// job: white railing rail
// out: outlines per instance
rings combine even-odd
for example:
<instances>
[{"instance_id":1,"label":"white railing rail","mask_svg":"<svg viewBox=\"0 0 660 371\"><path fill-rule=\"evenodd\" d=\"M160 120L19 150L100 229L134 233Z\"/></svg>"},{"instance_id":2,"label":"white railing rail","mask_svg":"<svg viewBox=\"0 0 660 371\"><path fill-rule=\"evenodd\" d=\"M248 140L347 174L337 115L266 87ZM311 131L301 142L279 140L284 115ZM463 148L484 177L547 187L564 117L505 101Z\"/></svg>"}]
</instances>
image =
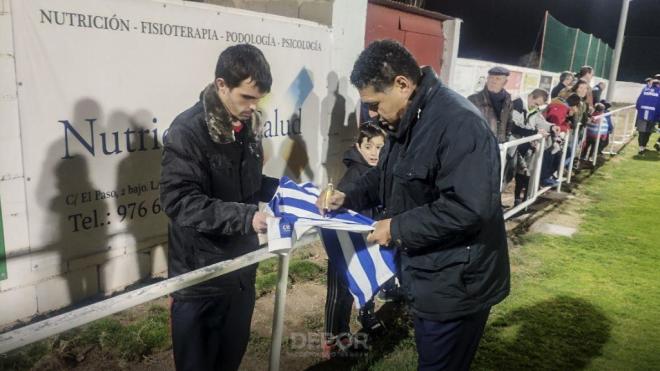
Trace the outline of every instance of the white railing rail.
<instances>
[{"instance_id":1,"label":"white railing rail","mask_svg":"<svg viewBox=\"0 0 660 371\"><path fill-rule=\"evenodd\" d=\"M274 371L279 370L282 337L290 254L292 252L276 254L268 252L267 246L228 261L218 263L119 295L96 303L0 334L0 355L105 317L150 301L179 290L237 270L273 257L278 257L278 279L276 291L269 370ZM500 144L501 174L503 180L507 149L529 142L540 141L534 160L533 174L529 179L527 199L504 213L505 220L534 203L540 195L548 191L550 187L540 188L542 164L545 150L545 141L542 133ZM569 131L562 149L562 160L558 169L559 179L558 191L560 191L568 145L568 140L571 136ZM566 181L570 184L572 164L578 150L578 135L574 135L570 164ZM624 145L633 135L627 133L631 115L627 111L624 132L622 136ZM606 114L611 115L636 106L627 106ZM579 125L573 133L579 133ZM299 245L306 242L300 241Z\"/></svg>"},{"instance_id":2,"label":"white railing rail","mask_svg":"<svg viewBox=\"0 0 660 371\"><path fill-rule=\"evenodd\" d=\"M533 160L534 166L532 167L533 173L530 177L527 189L527 199L521 203L508 210L504 214L504 218L507 219L521 210L526 208L535 202L537 198L538 184L540 184L540 179L543 157L545 150L545 140L543 134L537 134L535 135L511 141L500 144L501 150L501 156L506 154L509 148L530 142L539 141L538 149ZM503 162L501 166L502 167L501 174L503 174L505 165ZM504 179L502 175L501 180Z\"/></svg>"},{"instance_id":3,"label":"white railing rail","mask_svg":"<svg viewBox=\"0 0 660 371\"><path fill-rule=\"evenodd\" d=\"M229 261L224 261L171 278L74 310L22 327L0 334L0 354L4 354L21 347L89 323L102 318L150 301L179 290L237 270L279 255L278 283L277 285L270 360L270 370L278 370L283 329L284 307L288 274L288 265L290 253L276 254L268 252L268 247L263 247Z\"/></svg>"},{"instance_id":4,"label":"white railing rail","mask_svg":"<svg viewBox=\"0 0 660 371\"><path fill-rule=\"evenodd\" d=\"M634 123L636 118L636 112L635 105L630 105L609 112L602 116L603 117L618 115L623 115L623 130L620 134L612 133L609 141L608 146L603 149L603 153L614 155L618 154L614 149L615 144L623 146L626 143L633 137L635 129ZM609 151L604 151L607 147L611 147ZM615 139L620 136L619 140ZM594 165L595 163L595 155L594 157Z\"/></svg>"}]
</instances>

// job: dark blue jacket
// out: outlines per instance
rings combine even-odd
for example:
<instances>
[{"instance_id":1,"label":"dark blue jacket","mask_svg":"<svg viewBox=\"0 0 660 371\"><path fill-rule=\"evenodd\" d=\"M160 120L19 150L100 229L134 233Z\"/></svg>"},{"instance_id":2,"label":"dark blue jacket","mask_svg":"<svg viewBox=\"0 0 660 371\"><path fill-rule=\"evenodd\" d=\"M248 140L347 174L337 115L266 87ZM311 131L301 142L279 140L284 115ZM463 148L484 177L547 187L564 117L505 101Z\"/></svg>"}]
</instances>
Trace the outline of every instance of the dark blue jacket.
<instances>
[{"instance_id":1,"label":"dark blue jacket","mask_svg":"<svg viewBox=\"0 0 660 371\"><path fill-rule=\"evenodd\" d=\"M638 113L637 119L653 122L654 121L660 120L660 87L651 86L653 87L645 87L642 91L636 102L636 106Z\"/></svg>"},{"instance_id":2,"label":"dark blue jacket","mask_svg":"<svg viewBox=\"0 0 660 371\"><path fill-rule=\"evenodd\" d=\"M385 218L391 218L392 245L400 255L400 278L403 292L414 314L422 318L439 321L448 321L481 311L501 301L508 295L510 287L510 271L506 237L500 199L500 159L498 143L482 114L466 99L442 84L431 68L423 68L423 77L403 117L395 129L389 132L385 145L381 151L378 165L350 184L339 188L347 194L347 207L358 210L379 205L384 207Z\"/></svg>"}]
</instances>

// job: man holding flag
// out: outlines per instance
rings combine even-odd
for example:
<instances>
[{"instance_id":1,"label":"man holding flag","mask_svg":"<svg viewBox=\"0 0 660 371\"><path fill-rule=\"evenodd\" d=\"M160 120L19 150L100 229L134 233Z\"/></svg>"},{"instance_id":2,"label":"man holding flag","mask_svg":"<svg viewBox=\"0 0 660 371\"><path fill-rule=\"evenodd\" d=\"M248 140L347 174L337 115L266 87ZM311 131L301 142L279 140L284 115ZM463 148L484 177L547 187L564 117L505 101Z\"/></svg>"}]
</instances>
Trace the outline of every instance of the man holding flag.
<instances>
[{"instance_id":1,"label":"man holding flag","mask_svg":"<svg viewBox=\"0 0 660 371\"><path fill-rule=\"evenodd\" d=\"M320 196L317 205L324 212L346 207L356 211L382 205L386 217L375 224L368 241L393 248L399 257L399 275L402 291L413 313L419 370L467 370L475 354L491 308L509 294L509 264L506 238L500 200L499 150L496 139L480 112L468 101L442 84L430 67L420 68L408 50L395 41L375 41L363 51L354 65L351 80L370 110L378 112L388 136L377 165L360 178L338 190Z\"/></svg>"}]
</instances>

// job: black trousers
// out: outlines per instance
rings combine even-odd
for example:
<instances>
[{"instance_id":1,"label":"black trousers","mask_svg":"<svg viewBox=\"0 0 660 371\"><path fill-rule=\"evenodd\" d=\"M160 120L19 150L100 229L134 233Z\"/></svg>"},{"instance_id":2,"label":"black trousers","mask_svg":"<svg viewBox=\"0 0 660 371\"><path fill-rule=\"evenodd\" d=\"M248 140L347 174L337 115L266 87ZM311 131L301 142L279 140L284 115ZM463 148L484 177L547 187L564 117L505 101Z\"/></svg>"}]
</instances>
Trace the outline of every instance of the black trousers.
<instances>
[{"instance_id":1,"label":"black trousers","mask_svg":"<svg viewBox=\"0 0 660 371\"><path fill-rule=\"evenodd\" d=\"M332 263L328 260L327 281L327 289L325 309L325 336L328 338L350 333L350 319L354 300L349 290L345 277L340 274ZM373 312L375 307L373 298L362 307L361 312ZM388 282L382 287L386 289L390 287Z\"/></svg>"},{"instance_id":2,"label":"black trousers","mask_svg":"<svg viewBox=\"0 0 660 371\"><path fill-rule=\"evenodd\" d=\"M524 201L527 199L527 195L530 177L526 175L522 174L515 174L515 185L514 196L515 200Z\"/></svg>"},{"instance_id":3,"label":"black trousers","mask_svg":"<svg viewBox=\"0 0 660 371\"><path fill-rule=\"evenodd\" d=\"M213 298L194 300L180 300L174 299L171 309L173 351L176 369L180 371L212 371L223 370L234 371L238 369L247 347L250 333L250 325L255 303L255 292L253 288L232 294L222 295Z\"/></svg>"},{"instance_id":4,"label":"black trousers","mask_svg":"<svg viewBox=\"0 0 660 371\"><path fill-rule=\"evenodd\" d=\"M582 158L586 160L593 158L596 145L597 138L591 137L587 137L582 151ZM600 155L605 147L609 144L609 138L601 138L599 143L598 154Z\"/></svg>"},{"instance_id":5,"label":"black trousers","mask_svg":"<svg viewBox=\"0 0 660 371\"><path fill-rule=\"evenodd\" d=\"M648 143L650 137L652 133L650 132L639 132L638 135L638 145L641 147L646 147Z\"/></svg>"},{"instance_id":6,"label":"black trousers","mask_svg":"<svg viewBox=\"0 0 660 371\"><path fill-rule=\"evenodd\" d=\"M490 308L481 312L455 320L444 322L434 321L420 318L415 316L414 320L415 336L418 354L418 371L432 371L447 370L451 371L462 370L468 370L474 357L484 330L487 319L490 312Z\"/></svg>"},{"instance_id":7,"label":"black trousers","mask_svg":"<svg viewBox=\"0 0 660 371\"><path fill-rule=\"evenodd\" d=\"M335 267L329 260L327 274L327 291L325 309L325 336L336 336L350 332L350 319L353 302L353 298L344 279L337 271Z\"/></svg>"}]
</instances>

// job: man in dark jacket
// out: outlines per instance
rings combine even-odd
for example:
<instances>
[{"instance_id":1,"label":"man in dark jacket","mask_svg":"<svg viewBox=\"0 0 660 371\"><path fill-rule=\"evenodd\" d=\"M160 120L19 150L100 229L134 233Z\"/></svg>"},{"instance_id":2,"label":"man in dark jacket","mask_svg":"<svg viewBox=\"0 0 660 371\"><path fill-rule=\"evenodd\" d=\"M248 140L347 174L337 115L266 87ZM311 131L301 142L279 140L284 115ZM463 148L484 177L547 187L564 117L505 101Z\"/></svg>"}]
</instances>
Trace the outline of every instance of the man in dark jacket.
<instances>
[{"instance_id":1,"label":"man in dark jacket","mask_svg":"<svg viewBox=\"0 0 660 371\"><path fill-rule=\"evenodd\" d=\"M162 207L170 219L168 264L169 278L215 263L236 258L258 248L257 232L266 232L266 215L258 211L257 202L271 200L279 181L262 175L263 152L259 132L260 128L255 109L258 100L270 90L272 80L269 66L261 51L250 44L230 46L220 54L216 67L215 80L203 90L197 103L176 117L165 139L160 187ZM174 360L177 370L238 370L249 339L251 317L254 309L256 264L173 293L171 312Z\"/></svg>"},{"instance_id":2,"label":"man in dark jacket","mask_svg":"<svg viewBox=\"0 0 660 371\"><path fill-rule=\"evenodd\" d=\"M475 353L491 308L509 294L509 265L507 243L500 201L499 178L500 165L498 143L480 112L468 101L442 84L430 67L420 68L412 55L397 42L386 40L372 43L361 54L355 64L351 77L352 83L358 88L362 101L370 105L370 110L378 112L388 133L378 164L355 182L342 187L327 198L327 205L320 201L318 206L333 210L345 206L355 210L382 205L386 217L375 224L369 240L397 249L401 287L414 317L415 333L420 370L467 370Z\"/></svg>"},{"instance_id":3,"label":"man in dark jacket","mask_svg":"<svg viewBox=\"0 0 660 371\"><path fill-rule=\"evenodd\" d=\"M496 136L499 143L506 142L512 126L511 116L512 106L512 101L511 96L504 88L507 82L510 71L503 67L496 66L488 71L488 75L484 89L480 92L469 96L468 100L474 104L485 117L490 128Z\"/></svg>"},{"instance_id":4,"label":"man in dark jacket","mask_svg":"<svg viewBox=\"0 0 660 371\"><path fill-rule=\"evenodd\" d=\"M572 85L574 78L573 72L566 71L561 73L558 84L551 90L551 98L553 99L559 96L560 92L567 88L568 88Z\"/></svg>"}]
</instances>

